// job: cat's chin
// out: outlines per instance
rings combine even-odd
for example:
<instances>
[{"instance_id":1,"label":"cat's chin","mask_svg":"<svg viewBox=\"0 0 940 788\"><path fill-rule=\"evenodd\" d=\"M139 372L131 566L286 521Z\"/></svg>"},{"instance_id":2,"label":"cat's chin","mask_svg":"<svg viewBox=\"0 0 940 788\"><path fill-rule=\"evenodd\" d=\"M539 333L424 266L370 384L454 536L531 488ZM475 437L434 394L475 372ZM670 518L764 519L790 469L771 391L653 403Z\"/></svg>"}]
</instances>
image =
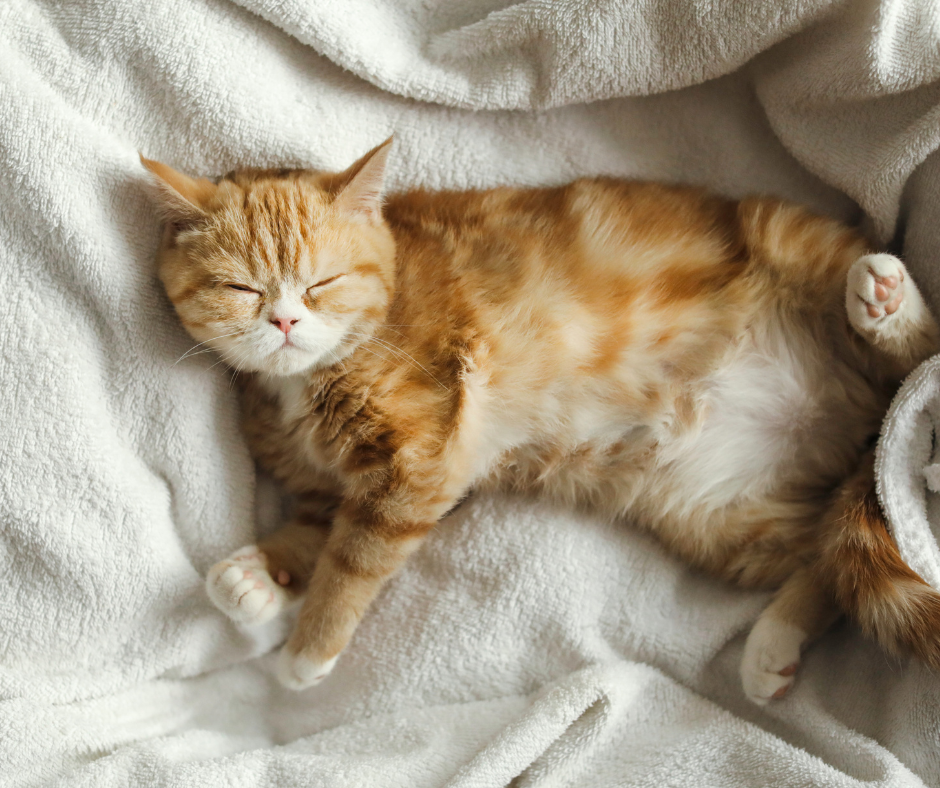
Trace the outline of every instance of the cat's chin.
<instances>
[{"instance_id":1,"label":"cat's chin","mask_svg":"<svg viewBox=\"0 0 940 788\"><path fill-rule=\"evenodd\" d=\"M257 359L240 358L239 363L231 365L243 372L260 373L269 377L288 377L309 371L330 364L329 356L325 354L317 354L297 348L283 348L265 357Z\"/></svg>"},{"instance_id":2,"label":"cat's chin","mask_svg":"<svg viewBox=\"0 0 940 788\"><path fill-rule=\"evenodd\" d=\"M258 370L271 377L288 377L312 370L323 365L321 356L317 356L308 352L297 350L279 351L264 361Z\"/></svg>"}]
</instances>

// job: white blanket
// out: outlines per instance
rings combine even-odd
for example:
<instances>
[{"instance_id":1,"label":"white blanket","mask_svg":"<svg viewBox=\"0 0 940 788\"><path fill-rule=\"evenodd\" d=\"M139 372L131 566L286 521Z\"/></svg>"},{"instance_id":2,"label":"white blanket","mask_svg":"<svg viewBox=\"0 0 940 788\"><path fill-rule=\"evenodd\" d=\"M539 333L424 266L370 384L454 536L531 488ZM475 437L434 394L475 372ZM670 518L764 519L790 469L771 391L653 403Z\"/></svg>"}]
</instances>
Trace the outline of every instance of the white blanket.
<instances>
[{"instance_id":1,"label":"white blanket","mask_svg":"<svg viewBox=\"0 0 940 788\"><path fill-rule=\"evenodd\" d=\"M697 182L730 195L771 191L848 220L864 213L884 243L902 227L905 258L932 304L940 307L940 80L940 11L933 0L754 2L423 0L78 1L9 0L0 6L0 447L0 553L4 591L0 614L0 786L507 786L667 786L940 785L940 679L915 662L890 659L846 625L809 650L792 696L761 710L744 700L737 673L744 634L767 600L694 574L636 532L520 500L474 497L443 523L374 604L333 674L320 686L295 695L272 679L270 654L284 630L240 631L210 606L201 581L210 564L255 538L257 510L276 510L276 499L260 484L237 427L237 397L211 353L176 361L193 344L178 324L152 270L160 230L136 150L196 174L220 174L240 165L342 167L394 131L391 186L485 186L500 183L546 184L597 173ZM924 520L907 530L930 545Z\"/></svg>"}]
</instances>

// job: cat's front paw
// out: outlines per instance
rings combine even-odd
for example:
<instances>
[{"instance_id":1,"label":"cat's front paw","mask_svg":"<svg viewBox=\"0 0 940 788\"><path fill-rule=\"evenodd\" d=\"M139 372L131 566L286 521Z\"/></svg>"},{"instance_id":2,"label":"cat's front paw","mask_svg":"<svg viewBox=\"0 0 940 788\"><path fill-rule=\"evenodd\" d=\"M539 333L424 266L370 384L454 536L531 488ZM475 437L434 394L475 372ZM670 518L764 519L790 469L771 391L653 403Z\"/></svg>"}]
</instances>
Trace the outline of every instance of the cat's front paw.
<instances>
[{"instance_id":1,"label":"cat's front paw","mask_svg":"<svg viewBox=\"0 0 940 788\"><path fill-rule=\"evenodd\" d=\"M847 312L851 323L863 335L884 330L904 304L907 273L903 263L894 256L886 254L865 255L854 263L849 272L846 299Z\"/></svg>"},{"instance_id":2,"label":"cat's front paw","mask_svg":"<svg viewBox=\"0 0 940 788\"><path fill-rule=\"evenodd\" d=\"M748 636L741 665L741 675L744 692L750 700L759 705L764 705L772 700L781 698L787 693L794 681L799 664L801 648L807 636L803 630L793 625L762 616L757 622Z\"/></svg>"},{"instance_id":3,"label":"cat's front paw","mask_svg":"<svg viewBox=\"0 0 940 788\"><path fill-rule=\"evenodd\" d=\"M338 655L324 661L311 658L302 652L294 653L288 644L284 646L279 654L276 672L277 677L281 684L291 690L302 690L317 684L325 678L332 670L338 659Z\"/></svg>"},{"instance_id":4,"label":"cat's front paw","mask_svg":"<svg viewBox=\"0 0 940 788\"><path fill-rule=\"evenodd\" d=\"M288 604L288 596L283 587L273 580L268 571L264 556L256 546L248 546L237 551L224 560L216 564L209 570L206 581L206 588L209 598L219 609L237 623L252 625L263 624L275 617Z\"/></svg>"}]
</instances>

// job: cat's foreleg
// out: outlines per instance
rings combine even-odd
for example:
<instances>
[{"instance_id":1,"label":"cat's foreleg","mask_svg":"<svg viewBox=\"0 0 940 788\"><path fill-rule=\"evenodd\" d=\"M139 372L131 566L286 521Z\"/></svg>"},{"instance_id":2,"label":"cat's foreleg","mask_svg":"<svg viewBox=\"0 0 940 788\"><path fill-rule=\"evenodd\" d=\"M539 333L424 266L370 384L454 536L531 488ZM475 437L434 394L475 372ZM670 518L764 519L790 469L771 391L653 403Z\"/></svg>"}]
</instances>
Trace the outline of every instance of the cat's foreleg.
<instances>
[{"instance_id":1,"label":"cat's foreleg","mask_svg":"<svg viewBox=\"0 0 940 788\"><path fill-rule=\"evenodd\" d=\"M373 511L367 511L348 501L341 507L326 545L315 569L294 630L280 654L277 671L280 682L291 689L303 689L319 682L331 671L369 605L385 582L419 546L433 522L404 522L397 518L393 521Z\"/></svg>"},{"instance_id":2,"label":"cat's foreleg","mask_svg":"<svg viewBox=\"0 0 940 788\"><path fill-rule=\"evenodd\" d=\"M323 513L323 506L306 506L302 501L293 519L286 525L253 545L241 548L209 570L206 581L207 593L212 602L235 622L248 625L263 624L275 617L303 594L328 536L330 521Z\"/></svg>"},{"instance_id":3,"label":"cat's foreleg","mask_svg":"<svg viewBox=\"0 0 940 788\"><path fill-rule=\"evenodd\" d=\"M889 254L870 254L859 258L851 267L848 274L846 297L846 307L850 323L861 336L892 359L898 366L898 374L903 376L922 361L940 350L940 331L913 279L899 259Z\"/></svg>"},{"instance_id":4,"label":"cat's foreleg","mask_svg":"<svg viewBox=\"0 0 940 788\"><path fill-rule=\"evenodd\" d=\"M793 682L798 669L802 650L813 640L827 630L839 615L839 611L827 590L810 569L801 569L790 576L755 623L746 641L741 667L741 674L744 691L748 698L759 705L763 705L786 694Z\"/></svg>"}]
</instances>

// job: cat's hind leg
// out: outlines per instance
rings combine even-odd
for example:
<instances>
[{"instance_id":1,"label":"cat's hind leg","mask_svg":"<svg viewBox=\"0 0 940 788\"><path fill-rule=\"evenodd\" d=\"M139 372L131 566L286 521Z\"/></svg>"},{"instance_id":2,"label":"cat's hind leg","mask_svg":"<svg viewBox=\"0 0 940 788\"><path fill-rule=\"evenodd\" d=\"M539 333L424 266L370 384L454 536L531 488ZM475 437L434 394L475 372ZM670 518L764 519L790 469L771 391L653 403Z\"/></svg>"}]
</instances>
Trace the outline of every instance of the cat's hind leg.
<instances>
[{"instance_id":1,"label":"cat's hind leg","mask_svg":"<svg viewBox=\"0 0 940 788\"><path fill-rule=\"evenodd\" d=\"M793 684L804 647L831 626L839 614L838 608L818 578L808 568L798 570L784 584L754 625L746 641L741 667L741 675L744 692L751 701L763 705L774 699L782 698Z\"/></svg>"},{"instance_id":2,"label":"cat's hind leg","mask_svg":"<svg viewBox=\"0 0 940 788\"><path fill-rule=\"evenodd\" d=\"M940 331L915 283L900 260L890 254L869 254L858 259L849 269L846 294L846 307L850 324L863 338L890 357L899 367L899 372L902 376L928 357L940 350Z\"/></svg>"}]
</instances>

